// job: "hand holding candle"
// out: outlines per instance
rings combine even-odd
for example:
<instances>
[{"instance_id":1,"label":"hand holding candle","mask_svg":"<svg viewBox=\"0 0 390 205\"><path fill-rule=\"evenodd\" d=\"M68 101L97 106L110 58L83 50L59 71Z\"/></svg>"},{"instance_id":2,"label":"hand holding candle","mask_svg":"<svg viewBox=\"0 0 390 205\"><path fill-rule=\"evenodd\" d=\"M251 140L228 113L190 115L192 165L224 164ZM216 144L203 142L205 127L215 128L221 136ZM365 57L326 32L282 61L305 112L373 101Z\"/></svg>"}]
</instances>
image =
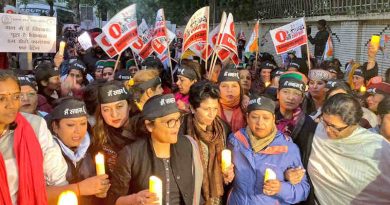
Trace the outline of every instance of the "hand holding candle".
<instances>
[{"instance_id":1,"label":"hand holding candle","mask_svg":"<svg viewBox=\"0 0 390 205\"><path fill-rule=\"evenodd\" d=\"M362 85L359 90L360 90L360 93L365 94L367 90L367 88L363 85Z\"/></svg>"},{"instance_id":2,"label":"hand holding candle","mask_svg":"<svg viewBox=\"0 0 390 205\"><path fill-rule=\"evenodd\" d=\"M224 149L222 152L222 172L226 172L231 165L232 164L231 159L231 151L227 149Z\"/></svg>"},{"instance_id":3,"label":"hand holding candle","mask_svg":"<svg viewBox=\"0 0 390 205\"><path fill-rule=\"evenodd\" d=\"M104 155L100 153L99 153L95 156L96 170L97 175L103 175L105 174L105 170ZM105 194L101 194L97 195L96 196L100 198L105 198L107 196L106 192Z\"/></svg>"},{"instance_id":4,"label":"hand holding candle","mask_svg":"<svg viewBox=\"0 0 390 205\"><path fill-rule=\"evenodd\" d=\"M77 197L75 193L71 191L65 191L61 193L59 197L58 204L59 205L78 205L78 201Z\"/></svg>"},{"instance_id":5,"label":"hand holding candle","mask_svg":"<svg viewBox=\"0 0 390 205\"><path fill-rule=\"evenodd\" d=\"M58 51L59 55L63 56L64 54L65 45L66 45L65 41L61 41L60 44L59 49L59 53Z\"/></svg>"},{"instance_id":6,"label":"hand holding candle","mask_svg":"<svg viewBox=\"0 0 390 205\"><path fill-rule=\"evenodd\" d=\"M275 180L276 178L276 174L272 169L268 168L266 168L265 173L264 179L264 183L269 180Z\"/></svg>"},{"instance_id":7,"label":"hand holding candle","mask_svg":"<svg viewBox=\"0 0 390 205\"><path fill-rule=\"evenodd\" d=\"M149 179L149 192L151 193L155 193L157 195L158 199L158 204L161 205L162 205L162 180L155 176L151 176Z\"/></svg>"}]
</instances>

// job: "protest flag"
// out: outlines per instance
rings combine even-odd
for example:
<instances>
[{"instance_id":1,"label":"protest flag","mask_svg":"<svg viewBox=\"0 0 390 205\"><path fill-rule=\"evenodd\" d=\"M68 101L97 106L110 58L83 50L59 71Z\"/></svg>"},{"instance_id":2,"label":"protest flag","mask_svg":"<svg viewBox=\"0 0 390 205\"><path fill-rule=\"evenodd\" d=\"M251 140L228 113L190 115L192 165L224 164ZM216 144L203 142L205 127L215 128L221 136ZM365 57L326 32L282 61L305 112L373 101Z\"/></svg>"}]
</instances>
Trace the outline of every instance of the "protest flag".
<instances>
[{"instance_id":1,"label":"protest flag","mask_svg":"<svg viewBox=\"0 0 390 205\"><path fill-rule=\"evenodd\" d=\"M332 60L333 58L333 45L331 37L331 35L329 35L328 40L327 40L323 56L323 60L328 61Z\"/></svg>"},{"instance_id":2,"label":"protest flag","mask_svg":"<svg viewBox=\"0 0 390 205\"><path fill-rule=\"evenodd\" d=\"M211 50L208 44L207 38L208 40L209 24L209 7L207 6L198 10L192 15L185 28L183 38L182 58L187 55L192 53L202 58L202 60L206 61L207 66L207 60L211 54Z\"/></svg>"},{"instance_id":3,"label":"protest flag","mask_svg":"<svg viewBox=\"0 0 390 205\"><path fill-rule=\"evenodd\" d=\"M133 52L137 54L143 61L153 53L152 43L153 35L153 31L149 27L144 19L143 18L141 23L138 27L138 35L139 35L136 41L131 44L130 46Z\"/></svg>"},{"instance_id":4,"label":"protest flag","mask_svg":"<svg viewBox=\"0 0 390 205\"><path fill-rule=\"evenodd\" d=\"M103 32L107 37L108 42L113 46L117 53L120 53L126 49L138 38L137 29L136 6L136 4L132 4L119 12L102 28Z\"/></svg>"},{"instance_id":5,"label":"protest flag","mask_svg":"<svg viewBox=\"0 0 390 205\"><path fill-rule=\"evenodd\" d=\"M254 27L250 38L245 48L245 55L249 57L252 53L255 53L255 67L257 67L257 61L259 50L259 22L258 19Z\"/></svg>"},{"instance_id":6,"label":"protest flag","mask_svg":"<svg viewBox=\"0 0 390 205\"><path fill-rule=\"evenodd\" d=\"M220 50L223 49L227 50L229 53L228 57L232 60L235 65L238 65L239 62L237 50L237 44L235 36L236 36L235 32L235 28L233 18L233 16L230 12L227 18L226 23L226 24L223 31L220 44L220 48L216 48ZM225 59L225 60L226 61L228 58Z\"/></svg>"}]
</instances>

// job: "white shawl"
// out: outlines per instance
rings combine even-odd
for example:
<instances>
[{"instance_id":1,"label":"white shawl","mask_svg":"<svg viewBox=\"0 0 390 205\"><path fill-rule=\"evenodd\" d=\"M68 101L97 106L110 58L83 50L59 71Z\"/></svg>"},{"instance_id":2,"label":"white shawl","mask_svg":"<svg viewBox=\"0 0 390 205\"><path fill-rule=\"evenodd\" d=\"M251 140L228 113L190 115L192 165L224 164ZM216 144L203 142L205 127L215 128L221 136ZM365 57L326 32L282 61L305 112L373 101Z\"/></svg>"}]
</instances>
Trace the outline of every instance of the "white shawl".
<instances>
[{"instance_id":1,"label":"white shawl","mask_svg":"<svg viewBox=\"0 0 390 205\"><path fill-rule=\"evenodd\" d=\"M316 197L321 205L334 204L372 204L379 205L390 204L390 144L380 135L371 132L363 128L359 127L347 138L339 139L329 139L325 131L324 127L321 123L317 126L312 145L312 151L309 159L308 168L308 172L314 187Z\"/></svg>"}]
</instances>

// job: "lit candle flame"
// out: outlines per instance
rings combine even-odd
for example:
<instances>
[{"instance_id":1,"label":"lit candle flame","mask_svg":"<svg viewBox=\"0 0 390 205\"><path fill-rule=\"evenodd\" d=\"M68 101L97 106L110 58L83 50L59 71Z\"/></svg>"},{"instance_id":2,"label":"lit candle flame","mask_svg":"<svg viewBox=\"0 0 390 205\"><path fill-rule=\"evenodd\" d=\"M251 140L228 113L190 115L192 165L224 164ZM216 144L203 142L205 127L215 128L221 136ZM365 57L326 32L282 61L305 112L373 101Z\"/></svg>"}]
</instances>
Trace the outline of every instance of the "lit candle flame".
<instances>
[{"instance_id":1,"label":"lit candle flame","mask_svg":"<svg viewBox=\"0 0 390 205\"><path fill-rule=\"evenodd\" d=\"M162 180L155 176L150 176L149 181L149 192L154 193L157 195L158 201L157 201L159 205L162 205Z\"/></svg>"},{"instance_id":2,"label":"lit candle flame","mask_svg":"<svg viewBox=\"0 0 390 205\"><path fill-rule=\"evenodd\" d=\"M78 205L78 201L77 197L75 193L71 191L65 191L61 193L59 197L58 204L59 205Z\"/></svg>"},{"instance_id":3,"label":"lit candle flame","mask_svg":"<svg viewBox=\"0 0 390 205\"><path fill-rule=\"evenodd\" d=\"M222 152L222 171L225 172L227 171L228 167L232 166L231 165L231 151L227 149L224 149Z\"/></svg>"}]
</instances>

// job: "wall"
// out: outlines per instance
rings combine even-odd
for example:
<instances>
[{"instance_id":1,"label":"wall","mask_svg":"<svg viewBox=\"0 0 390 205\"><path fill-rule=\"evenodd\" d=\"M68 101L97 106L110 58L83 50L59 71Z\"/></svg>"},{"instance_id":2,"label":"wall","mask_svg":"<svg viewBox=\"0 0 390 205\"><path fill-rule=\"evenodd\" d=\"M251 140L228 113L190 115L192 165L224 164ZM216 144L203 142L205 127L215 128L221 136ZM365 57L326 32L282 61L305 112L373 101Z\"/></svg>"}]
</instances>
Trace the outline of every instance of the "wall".
<instances>
[{"instance_id":1,"label":"wall","mask_svg":"<svg viewBox=\"0 0 390 205\"><path fill-rule=\"evenodd\" d=\"M352 59L363 64L367 59L367 44L372 34L385 34L390 35L390 13L380 14L381 15L370 14L355 16L325 16L306 18L307 25L312 27L312 37L317 33L316 20L323 19L327 20L332 32L332 39L334 47L334 56L339 59L343 65ZM260 30L261 52L268 52L274 55L278 63L281 63L281 57L276 55L270 35L268 31L288 23L295 19L273 19L262 21ZM390 42L387 42L387 49L383 50L385 52L379 51L377 55L377 61L379 65L379 74L384 76L386 69L390 67ZM235 24L237 33L244 30L247 40L248 40L251 34L255 21L251 22L238 22ZM310 52L314 53L314 47L310 43ZM185 30L182 26L179 30ZM210 26L210 30L214 27Z\"/></svg>"}]
</instances>

